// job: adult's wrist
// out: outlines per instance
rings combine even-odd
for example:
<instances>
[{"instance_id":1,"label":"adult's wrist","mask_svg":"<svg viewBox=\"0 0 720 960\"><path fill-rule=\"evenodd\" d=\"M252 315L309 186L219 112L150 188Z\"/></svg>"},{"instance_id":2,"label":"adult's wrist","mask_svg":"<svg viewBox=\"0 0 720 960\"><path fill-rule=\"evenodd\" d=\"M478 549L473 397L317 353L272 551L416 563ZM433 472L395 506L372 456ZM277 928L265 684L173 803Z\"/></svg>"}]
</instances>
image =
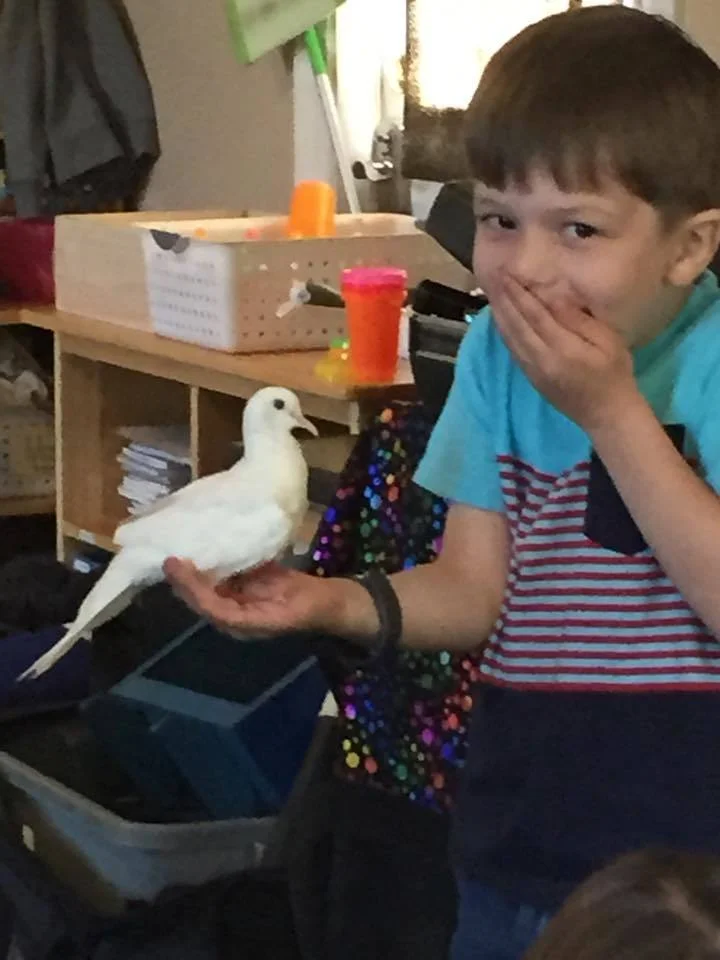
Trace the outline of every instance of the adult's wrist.
<instances>
[{"instance_id":1,"label":"adult's wrist","mask_svg":"<svg viewBox=\"0 0 720 960\"><path fill-rule=\"evenodd\" d=\"M329 578L322 582L323 595L318 608L316 628L322 631L365 646L372 646L377 638L380 628L379 618L372 598L365 587L356 580L349 578Z\"/></svg>"}]
</instances>

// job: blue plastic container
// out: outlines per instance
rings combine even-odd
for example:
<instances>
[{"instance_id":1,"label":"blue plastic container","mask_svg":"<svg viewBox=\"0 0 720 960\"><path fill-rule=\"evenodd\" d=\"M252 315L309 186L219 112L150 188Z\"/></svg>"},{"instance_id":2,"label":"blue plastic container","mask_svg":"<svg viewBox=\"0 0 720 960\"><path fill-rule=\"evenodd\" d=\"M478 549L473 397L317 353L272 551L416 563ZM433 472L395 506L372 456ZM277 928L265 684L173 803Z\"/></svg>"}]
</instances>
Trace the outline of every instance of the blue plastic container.
<instances>
[{"instance_id":1,"label":"blue plastic container","mask_svg":"<svg viewBox=\"0 0 720 960\"><path fill-rule=\"evenodd\" d=\"M171 808L188 786L213 818L260 817L279 812L289 795L315 731L318 713L328 690L326 678L314 658L308 655L304 637L236 641L203 621L184 633L104 696L95 698L87 704L88 718L98 736L145 794Z\"/></svg>"}]
</instances>

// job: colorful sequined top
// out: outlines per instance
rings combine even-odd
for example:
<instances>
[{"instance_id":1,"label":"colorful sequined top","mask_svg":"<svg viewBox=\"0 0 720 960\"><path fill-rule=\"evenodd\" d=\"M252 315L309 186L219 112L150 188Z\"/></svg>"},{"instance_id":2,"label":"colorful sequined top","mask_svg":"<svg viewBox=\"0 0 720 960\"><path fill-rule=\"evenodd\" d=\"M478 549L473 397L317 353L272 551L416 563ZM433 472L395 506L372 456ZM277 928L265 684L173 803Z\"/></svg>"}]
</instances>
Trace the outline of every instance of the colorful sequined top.
<instances>
[{"instance_id":1,"label":"colorful sequined top","mask_svg":"<svg viewBox=\"0 0 720 960\"><path fill-rule=\"evenodd\" d=\"M334 685L340 711L342 755L337 768L338 775L350 781L372 785L439 811L448 809L453 798L457 776L465 756L468 715L472 705L470 690L478 675L475 660L467 655L400 651L371 663ZM376 566L390 573L434 560L444 531L446 503L412 483L413 475L426 447L433 423L421 405L396 405L385 410L361 436L343 472L339 487L318 531L313 558L314 571L321 576L349 575Z\"/></svg>"}]
</instances>

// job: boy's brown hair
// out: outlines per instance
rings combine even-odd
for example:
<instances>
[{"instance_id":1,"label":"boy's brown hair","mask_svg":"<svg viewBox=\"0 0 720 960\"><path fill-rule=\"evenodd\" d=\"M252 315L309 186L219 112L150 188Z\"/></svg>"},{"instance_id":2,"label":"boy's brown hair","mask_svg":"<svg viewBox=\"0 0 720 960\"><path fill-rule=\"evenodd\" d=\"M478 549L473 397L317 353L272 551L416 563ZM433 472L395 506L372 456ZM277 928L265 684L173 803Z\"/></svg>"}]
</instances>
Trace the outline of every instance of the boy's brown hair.
<instances>
[{"instance_id":1,"label":"boy's brown hair","mask_svg":"<svg viewBox=\"0 0 720 960\"><path fill-rule=\"evenodd\" d=\"M720 67L672 22L631 8L614 5L579 9L542 19L513 38L490 60L467 113L467 146L472 175L495 189L503 189L512 182L524 187L531 169L547 170L562 189L594 189L605 175L616 179L635 195L653 205L667 221L720 206Z\"/></svg>"},{"instance_id":2,"label":"boy's brown hair","mask_svg":"<svg viewBox=\"0 0 720 960\"><path fill-rule=\"evenodd\" d=\"M627 855L589 878L568 900L526 955L524 960L718 960L720 956L720 859L710 855L663 851L649 851Z\"/></svg>"}]
</instances>

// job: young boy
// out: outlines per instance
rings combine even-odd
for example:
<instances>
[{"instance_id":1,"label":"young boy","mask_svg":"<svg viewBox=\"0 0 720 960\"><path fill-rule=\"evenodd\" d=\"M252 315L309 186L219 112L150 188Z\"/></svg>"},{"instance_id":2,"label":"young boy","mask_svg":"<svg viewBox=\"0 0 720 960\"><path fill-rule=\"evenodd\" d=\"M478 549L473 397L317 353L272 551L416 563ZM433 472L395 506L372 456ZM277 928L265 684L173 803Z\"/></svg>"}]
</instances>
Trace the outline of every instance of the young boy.
<instances>
[{"instance_id":1,"label":"young boy","mask_svg":"<svg viewBox=\"0 0 720 960\"><path fill-rule=\"evenodd\" d=\"M468 113L468 150L477 189L476 273L492 307L475 319L460 351L453 390L418 473L417 482L451 502L442 555L433 565L364 581L309 578L271 566L218 592L181 561L169 561L166 572L189 603L223 625L274 632L296 627L323 629L356 644L469 649L485 644L480 680L475 691L469 755L456 817L454 850L462 903L454 960L510 960L519 956L572 888L600 865L624 852L657 843L720 852L720 317L720 292L707 268L720 239L720 68L669 22L615 5L578 10L542 20L505 45L486 70Z\"/></svg>"}]
</instances>

